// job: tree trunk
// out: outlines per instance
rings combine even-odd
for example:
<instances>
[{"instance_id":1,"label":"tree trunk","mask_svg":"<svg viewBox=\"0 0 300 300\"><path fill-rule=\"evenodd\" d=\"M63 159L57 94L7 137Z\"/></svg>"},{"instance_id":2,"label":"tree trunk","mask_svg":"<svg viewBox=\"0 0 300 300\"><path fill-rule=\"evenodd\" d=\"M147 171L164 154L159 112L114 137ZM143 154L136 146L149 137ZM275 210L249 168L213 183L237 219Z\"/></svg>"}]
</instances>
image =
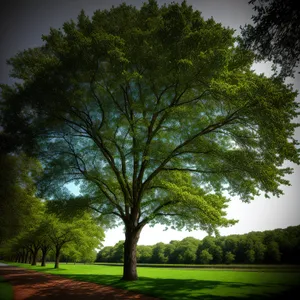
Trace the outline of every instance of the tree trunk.
<instances>
[{"instance_id":1,"label":"tree trunk","mask_svg":"<svg viewBox=\"0 0 300 300\"><path fill-rule=\"evenodd\" d=\"M59 264L60 252L60 248L56 248L55 257L55 264L54 268L57 269L59 268Z\"/></svg>"},{"instance_id":2,"label":"tree trunk","mask_svg":"<svg viewBox=\"0 0 300 300\"><path fill-rule=\"evenodd\" d=\"M32 260L32 253L30 251L29 256L29 258L28 263L31 264Z\"/></svg>"},{"instance_id":3,"label":"tree trunk","mask_svg":"<svg viewBox=\"0 0 300 300\"><path fill-rule=\"evenodd\" d=\"M23 248L21 256L21 263L25 263L25 251Z\"/></svg>"},{"instance_id":4,"label":"tree trunk","mask_svg":"<svg viewBox=\"0 0 300 300\"><path fill-rule=\"evenodd\" d=\"M32 261L31 265L34 266L37 264L37 258L38 250L34 250L32 253Z\"/></svg>"},{"instance_id":5,"label":"tree trunk","mask_svg":"<svg viewBox=\"0 0 300 300\"><path fill-rule=\"evenodd\" d=\"M131 281L137 280L138 278L136 266L137 264L136 254L137 244L138 241L140 236L141 228L135 228L133 227L129 228L126 226L125 238L124 249L124 256L123 275L122 280Z\"/></svg>"},{"instance_id":6,"label":"tree trunk","mask_svg":"<svg viewBox=\"0 0 300 300\"><path fill-rule=\"evenodd\" d=\"M34 266L37 264L36 261L36 255L34 255L33 254L32 259L31 265Z\"/></svg>"},{"instance_id":7,"label":"tree trunk","mask_svg":"<svg viewBox=\"0 0 300 300\"><path fill-rule=\"evenodd\" d=\"M26 250L25 259L24 263L28 263L28 261L29 257L28 259L29 254L28 250Z\"/></svg>"},{"instance_id":8,"label":"tree trunk","mask_svg":"<svg viewBox=\"0 0 300 300\"><path fill-rule=\"evenodd\" d=\"M41 266L46 266L46 260L47 250L43 249L45 250L42 249L42 255Z\"/></svg>"}]
</instances>

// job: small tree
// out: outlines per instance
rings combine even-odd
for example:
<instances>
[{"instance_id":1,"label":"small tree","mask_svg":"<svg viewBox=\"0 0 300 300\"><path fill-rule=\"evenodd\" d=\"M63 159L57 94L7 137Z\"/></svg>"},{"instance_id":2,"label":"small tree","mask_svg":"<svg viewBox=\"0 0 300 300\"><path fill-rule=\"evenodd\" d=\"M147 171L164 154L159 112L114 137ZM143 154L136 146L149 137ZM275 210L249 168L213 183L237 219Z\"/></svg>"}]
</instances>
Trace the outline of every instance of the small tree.
<instances>
[{"instance_id":1,"label":"small tree","mask_svg":"<svg viewBox=\"0 0 300 300\"><path fill-rule=\"evenodd\" d=\"M137 246L137 261L143 263L150 263L152 259L153 251L153 247L151 246L139 245L141 246Z\"/></svg>"},{"instance_id":2,"label":"small tree","mask_svg":"<svg viewBox=\"0 0 300 300\"><path fill-rule=\"evenodd\" d=\"M46 259L47 255L53 246L52 241L49 235L49 231L51 224L52 218L45 213L43 213L40 218L42 218L41 219L34 231L29 233L31 236L35 238L38 243L40 249L42 253L41 262L41 266L46 266Z\"/></svg>"},{"instance_id":3,"label":"small tree","mask_svg":"<svg viewBox=\"0 0 300 300\"><path fill-rule=\"evenodd\" d=\"M62 248L68 244L69 247L68 252L73 252L73 258L80 259L80 249L85 249L81 245L92 241L92 244L95 248L99 246L101 241L104 236L102 229L98 226L95 223L87 213L81 218L72 220L72 222L68 221L61 221L56 216L52 216L51 224L49 224L48 234L52 242L55 255L55 264L54 268L59 268L59 261ZM78 248L72 251L72 246Z\"/></svg>"},{"instance_id":4,"label":"small tree","mask_svg":"<svg viewBox=\"0 0 300 300\"><path fill-rule=\"evenodd\" d=\"M246 262L250 263L254 263L255 261L255 251L253 249L249 249L245 251L246 261Z\"/></svg>"},{"instance_id":5,"label":"small tree","mask_svg":"<svg viewBox=\"0 0 300 300\"><path fill-rule=\"evenodd\" d=\"M279 263L281 260L281 255L278 243L274 241L272 241L267 244L267 251L266 260L269 262L275 263Z\"/></svg>"},{"instance_id":6,"label":"small tree","mask_svg":"<svg viewBox=\"0 0 300 300\"><path fill-rule=\"evenodd\" d=\"M98 252L96 260L98 262L111 262L112 260L112 251L113 247L111 246L108 246L104 247Z\"/></svg>"},{"instance_id":7,"label":"small tree","mask_svg":"<svg viewBox=\"0 0 300 300\"><path fill-rule=\"evenodd\" d=\"M116 243L112 249L111 258L112 262L123 262L124 260L124 241L120 241Z\"/></svg>"},{"instance_id":8,"label":"small tree","mask_svg":"<svg viewBox=\"0 0 300 300\"><path fill-rule=\"evenodd\" d=\"M160 242L154 245L153 244L152 253L152 263L158 263L158 264L162 263L166 263L168 259L165 252L166 248L166 245L164 243Z\"/></svg>"},{"instance_id":9,"label":"small tree","mask_svg":"<svg viewBox=\"0 0 300 300\"><path fill-rule=\"evenodd\" d=\"M226 264L232 264L230 263L234 262L235 258L235 255L229 251L228 250L225 254L224 260Z\"/></svg>"},{"instance_id":10,"label":"small tree","mask_svg":"<svg viewBox=\"0 0 300 300\"><path fill-rule=\"evenodd\" d=\"M203 250L200 252L199 259L200 263L205 264L209 264L213 259L213 255L211 254L210 253L208 250Z\"/></svg>"}]
</instances>

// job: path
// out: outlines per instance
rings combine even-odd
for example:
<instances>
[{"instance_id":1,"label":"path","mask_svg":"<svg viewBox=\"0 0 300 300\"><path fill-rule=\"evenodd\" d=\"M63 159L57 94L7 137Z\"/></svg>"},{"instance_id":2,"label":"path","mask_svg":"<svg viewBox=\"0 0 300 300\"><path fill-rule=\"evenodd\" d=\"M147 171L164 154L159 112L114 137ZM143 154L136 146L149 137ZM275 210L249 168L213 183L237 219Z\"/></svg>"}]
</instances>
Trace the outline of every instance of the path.
<instances>
[{"instance_id":1,"label":"path","mask_svg":"<svg viewBox=\"0 0 300 300\"><path fill-rule=\"evenodd\" d=\"M53 299L76 300L83 299L91 300L128 299L153 300L159 300L156 298L147 296L111 287L85 282L75 281L61 277L15 267L0 264L0 276L2 276L13 286L14 296L14 300L33 300L44 299L42 300Z\"/></svg>"}]
</instances>

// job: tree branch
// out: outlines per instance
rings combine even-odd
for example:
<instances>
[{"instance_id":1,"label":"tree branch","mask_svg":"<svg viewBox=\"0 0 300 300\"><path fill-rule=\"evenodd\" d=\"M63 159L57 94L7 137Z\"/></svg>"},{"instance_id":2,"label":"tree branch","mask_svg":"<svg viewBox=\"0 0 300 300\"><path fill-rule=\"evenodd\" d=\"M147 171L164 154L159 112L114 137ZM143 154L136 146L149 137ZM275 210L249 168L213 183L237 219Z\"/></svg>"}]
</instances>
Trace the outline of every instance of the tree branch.
<instances>
[{"instance_id":1,"label":"tree branch","mask_svg":"<svg viewBox=\"0 0 300 300\"><path fill-rule=\"evenodd\" d=\"M145 181L143 184L143 190L149 183L162 169L172 158L178 155L177 151L183 148L197 138L201 136L209 133L214 131L219 128L222 127L227 124L238 118L238 116L236 116L241 109L239 109L234 112L228 116L222 121L210 125L206 127L193 136L177 146L163 161L149 176Z\"/></svg>"}]
</instances>

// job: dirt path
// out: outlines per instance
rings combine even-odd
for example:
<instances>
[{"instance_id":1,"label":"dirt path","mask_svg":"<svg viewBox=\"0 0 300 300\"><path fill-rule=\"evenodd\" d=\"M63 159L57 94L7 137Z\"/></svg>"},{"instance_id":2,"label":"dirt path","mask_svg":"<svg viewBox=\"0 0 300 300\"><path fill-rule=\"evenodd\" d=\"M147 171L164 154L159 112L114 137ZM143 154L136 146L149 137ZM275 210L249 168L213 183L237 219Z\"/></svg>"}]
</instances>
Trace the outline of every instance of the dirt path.
<instances>
[{"instance_id":1,"label":"dirt path","mask_svg":"<svg viewBox=\"0 0 300 300\"><path fill-rule=\"evenodd\" d=\"M20 300L57 299L69 300L90 299L104 300L113 299L130 299L153 300L159 300L155 298L123 290L91 283L75 281L58 276L51 275L15 267L2 265L0 268L0 276L2 276L13 286L14 300Z\"/></svg>"}]
</instances>

